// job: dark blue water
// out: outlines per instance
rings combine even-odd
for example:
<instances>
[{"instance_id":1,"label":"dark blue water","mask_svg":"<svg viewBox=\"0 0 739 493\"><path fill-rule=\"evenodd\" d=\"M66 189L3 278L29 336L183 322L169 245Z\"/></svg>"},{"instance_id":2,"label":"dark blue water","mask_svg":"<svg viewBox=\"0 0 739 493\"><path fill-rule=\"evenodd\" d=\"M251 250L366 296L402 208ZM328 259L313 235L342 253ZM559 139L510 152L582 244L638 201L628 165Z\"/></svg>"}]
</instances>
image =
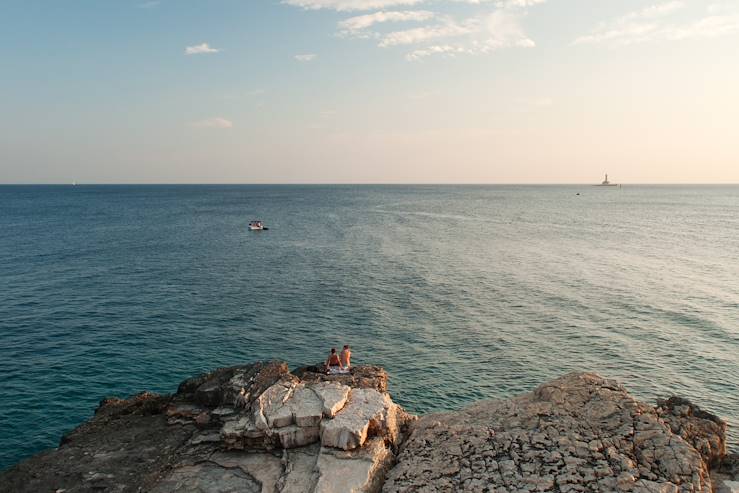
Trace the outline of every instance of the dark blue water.
<instances>
[{"instance_id":1,"label":"dark blue water","mask_svg":"<svg viewBox=\"0 0 739 493\"><path fill-rule=\"evenodd\" d=\"M612 190L589 187L295 186L72 186L66 187L0 187L0 468L58 442L60 435L91 415L100 397L146 390L172 392L180 380L203 370L266 358L282 358L295 365L322 360L328 347L352 343L357 363L383 364L392 374L391 389L397 400L416 413L453 408L478 399L511 396L570 370L589 370L622 379L638 396L649 400L675 392L690 398L738 424L739 415L739 187L630 187ZM265 219L271 231L250 234L245 226L253 218Z\"/></svg>"}]
</instances>

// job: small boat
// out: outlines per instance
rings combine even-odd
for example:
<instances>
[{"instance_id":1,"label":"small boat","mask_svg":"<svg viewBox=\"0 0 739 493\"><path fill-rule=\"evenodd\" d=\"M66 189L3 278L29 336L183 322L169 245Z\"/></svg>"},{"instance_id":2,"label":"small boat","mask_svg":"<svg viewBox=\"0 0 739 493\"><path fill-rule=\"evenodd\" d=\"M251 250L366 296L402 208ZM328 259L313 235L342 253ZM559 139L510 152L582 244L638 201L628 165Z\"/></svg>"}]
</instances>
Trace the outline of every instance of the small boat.
<instances>
[{"instance_id":1,"label":"small boat","mask_svg":"<svg viewBox=\"0 0 739 493\"><path fill-rule=\"evenodd\" d=\"M258 220L254 220L249 223L248 227L250 231L258 231L267 230L270 228L265 227L262 221Z\"/></svg>"},{"instance_id":2,"label":"small boat","mask_svg":"<svg viewBox=\"0 0 739 493\"><path fill-rule=\"evenodd\" d=\"M620 185L613 183L612 183L608 180L608 176L609 175L605 174L605 179L599 184L598 184L594 186L609 187L617 187Z\"/></svg>"}]
</instances>

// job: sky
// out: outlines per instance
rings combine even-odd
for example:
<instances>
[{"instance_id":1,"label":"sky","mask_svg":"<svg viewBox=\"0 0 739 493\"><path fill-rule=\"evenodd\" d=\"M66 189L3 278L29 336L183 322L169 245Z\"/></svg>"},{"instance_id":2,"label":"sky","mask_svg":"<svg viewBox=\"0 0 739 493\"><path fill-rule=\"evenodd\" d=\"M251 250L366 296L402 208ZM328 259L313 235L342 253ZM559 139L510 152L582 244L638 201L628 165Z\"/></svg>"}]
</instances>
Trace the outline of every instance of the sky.
<instances>
[{"instance_id":1,"label":"sky","mask_svg":"<svg viewBox=\"0 0 739 493\"><path fill-rule=\"evenodd\" d=\"M471 183L594 183L608 173L612 181L623 183L739 183L739 0L0 0L0 183Z\"/></svg>"}]
</instances>

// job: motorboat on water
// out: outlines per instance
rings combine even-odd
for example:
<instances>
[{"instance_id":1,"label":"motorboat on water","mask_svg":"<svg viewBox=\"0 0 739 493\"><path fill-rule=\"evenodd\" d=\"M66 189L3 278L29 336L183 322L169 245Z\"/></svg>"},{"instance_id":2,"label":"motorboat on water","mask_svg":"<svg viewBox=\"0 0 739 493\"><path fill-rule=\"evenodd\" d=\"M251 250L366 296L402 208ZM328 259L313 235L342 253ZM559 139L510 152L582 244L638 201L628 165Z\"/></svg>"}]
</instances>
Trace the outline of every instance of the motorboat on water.
<instances>
[{"instance_id":1,"label":"motorboat on water","mask_svg":"<svg viewBox=\"0 0 739 493\"><path fill-rule=\"evenodd\" d=\"M265 227L262 221L258 220L254 220L249 223L248 227L250 231L258 231L267 230L270 228Z\"/></svg>"}]
</instances>

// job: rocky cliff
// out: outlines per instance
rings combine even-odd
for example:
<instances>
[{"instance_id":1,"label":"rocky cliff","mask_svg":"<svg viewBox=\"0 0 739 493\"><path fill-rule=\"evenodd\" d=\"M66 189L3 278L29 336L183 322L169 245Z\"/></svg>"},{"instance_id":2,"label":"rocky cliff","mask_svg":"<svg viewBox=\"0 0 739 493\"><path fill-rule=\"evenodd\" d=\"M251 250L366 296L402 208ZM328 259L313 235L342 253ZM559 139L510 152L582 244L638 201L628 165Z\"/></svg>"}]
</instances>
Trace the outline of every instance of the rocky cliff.
<instances>
[{"instance_id":1,"label":"rocky cliff","mask_svg":"<svg viewBox=\"0 0 739 493\"><path fill-rule=\"evenodd\" d=\"M64 437L57 449L41 453L0 474L0 491L37 492L282 492L506 492L547 491L570 492L739 492L736 457L726 456L726 423L679 397L661 401L654 407L634 400L619 383L591 374L569 374L515 399L479 403L459 411L416 418L394 403L387 391L387 373L380 367L356 367L350 375L326 376L313 366L290 372L282 362L264 362L221 369L183 381L174 395L141 394L125 400L109 399L102 401L94 417Z\"/></svg>"}]
</instances>

